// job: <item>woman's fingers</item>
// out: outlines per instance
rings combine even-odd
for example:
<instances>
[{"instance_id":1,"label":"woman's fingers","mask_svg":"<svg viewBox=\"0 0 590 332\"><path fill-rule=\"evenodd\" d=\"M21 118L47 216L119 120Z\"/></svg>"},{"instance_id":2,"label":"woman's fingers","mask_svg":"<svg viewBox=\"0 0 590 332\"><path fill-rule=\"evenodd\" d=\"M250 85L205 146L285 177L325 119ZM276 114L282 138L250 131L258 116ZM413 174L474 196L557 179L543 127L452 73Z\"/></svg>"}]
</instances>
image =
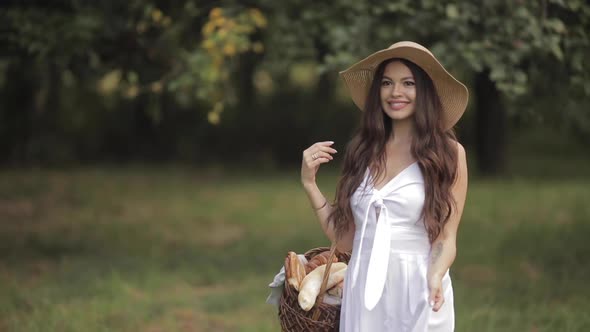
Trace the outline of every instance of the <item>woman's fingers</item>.
<instances>
[{"instance_id":1,"label":"woman's fingers","mask_svg":"<svg viewBox=\"0 0 590 332\"><path fill-rule=\"evenodd\" d=\"M309 162L319 159L317 158L326 158L332 161L333 157L330 155L338 152L330 146L334 143L331 141L327 141L325 142L319 142L314 144L307 149L303 153L303 159Z\"/></svg>"},{"instance_id":2,"label":"woman's fingers","mask_svg":"<svg viewBox=\"0 0 590 332\"><path fill-rule=\"evenodd\" d=\"M429 303L432 308L433 312L438 312L444 303L444 297L442 293L442 289L441 288L431 289L431 295L429 299Z\"/></svg>"},{"instance_id":3,"label":"woman's fingers","mask_svg":"<svg viewBox=\"0 0 590 332\"><path fill-rule=\"evenodd\" d=\"M312 161L321 158L325 158L331 160L333 160L333 157L328 153L321 151L317 151L319 152L312 153L310 157Z\"/></svg>"},{"instance_id":4,"label":"woman's fingers","mask_svg":"<svg viewBox=\"0 0 590 332\"><path fill-rule=\"evenodd\" d=\"M329 141L323 142L318 142L314 144L307 149L303 151L302 162L301 179L305 184L309 183L313 183L315 180L315 176L321 164L327 163L333 160L332 153L336 153L335 149L331 148L331 145L335 142Z\"/></svg>"},{"instance_id":5,"label":"woman's fingers","mask_svg":"<svg viewBox=\"0 0 590 332\"><path fill-rule=\"evenodd\" d=\"M330 162L332 160L331 156L330 158L324 157L319 157L315 159L312 159L310 156L309 160L306 160L305 164L306 164L308 169L312 170L316 171L320 164L322 164Z\"/></svg>"},{"instance_id":6,"label":"woman's fingers","mask_svg":"<svg viewBox=\"0 0 590 332\"><path fill-rule=\"evenodd\" d=\"M316 143L309 148L312 149L316 148L316 151L322 151L334 154L335 153L337 153L337 151L330 146L334 144L334 142L330 141L326 141L328 142L320 142Z\"/></svg>"},{"instance_id":7,"label":"woman's fingers","mask_svg":"<svg viewBox=\"0 0 590 332\"><path fill-rule=\"evenodd\" d=\"M327 163L331 161L333 159L329 159L324 157L321 157L314 160L310 163L310 167L315 167L320 165L321 164Z\"/></svg>"},{"instance_id":8,"label":"woman's fingers","mask_svg":"<svg viewBox=\"0 0 590 332\"><path fill-rule=\"evenodd\" d=\"M317 142L313 145L327 146L330 146L334 144L334 142L332 141L325 141L321 142Z\"/></svg>"},{"instance_id":9,"label":"woman's fingers","mask_svg":"<svg viewBox=\"0 0 590 332\"><path fill-rule=\"evenodd\" d=\"M444 299L442 295L440 297L435 300L435 304L433 308L433 311L438 312L444 303Z\"/></svg>"},{"instance_id":10,"label":"woman's fingers","mask_svg":"<svg viewBox=\"0 0 590 332\"><path fill-rule=\"evenodd\" d=\"M319 151L320 151L328 153L333 154L337 153L337 150L333 149L334 148L321 146L319 147Z\"/></svg>"}]
</instances>

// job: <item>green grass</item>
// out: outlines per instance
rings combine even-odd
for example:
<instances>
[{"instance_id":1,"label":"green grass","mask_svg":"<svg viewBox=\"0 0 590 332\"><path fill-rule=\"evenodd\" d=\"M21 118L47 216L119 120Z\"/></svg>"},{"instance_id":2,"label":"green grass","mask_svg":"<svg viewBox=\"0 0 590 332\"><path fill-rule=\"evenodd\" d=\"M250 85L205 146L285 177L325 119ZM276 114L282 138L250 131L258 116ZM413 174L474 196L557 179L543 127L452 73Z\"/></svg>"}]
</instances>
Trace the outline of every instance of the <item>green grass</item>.
<instances>
[{"instance_id":1,"label":"green grass","mask_svg":"<svg viewBox=\"0 0 590 332\"><path fill-rule=\"evenodd\" d=\"M204 170L179 167L106 167L63 170L5 170L0 175L0 331L279 331L276 308L265 303L269 284L280 267L288 250L302 252L312 247L328 245L308 205L307 199L300 186L297 170L265 173ZM556 162L531 174L522 171L505 180L470 179L469 195L459 232L458 257L451 271L454 283L457 331L590 331L590 275L588 235L590 231L590 177L579 171L589 165L586 158L567 168L579 170L575 177L557 176L560 163ZM327 196L332 196L337 176L324 169L319 183ZM522 167L526 162L513 163Z\"/></svg>"}]
</instances>

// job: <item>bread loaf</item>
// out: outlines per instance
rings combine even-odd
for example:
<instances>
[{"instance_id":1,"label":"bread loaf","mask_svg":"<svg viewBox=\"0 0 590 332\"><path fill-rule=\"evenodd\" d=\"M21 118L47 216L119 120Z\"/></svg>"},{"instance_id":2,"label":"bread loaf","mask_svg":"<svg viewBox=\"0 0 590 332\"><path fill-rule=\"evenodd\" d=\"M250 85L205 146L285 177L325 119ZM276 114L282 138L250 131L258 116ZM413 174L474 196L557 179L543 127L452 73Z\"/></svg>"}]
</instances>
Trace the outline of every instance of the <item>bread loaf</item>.
<instances>
[{"instance_id":1,"label":"bread loaf","mask_svg":"<svg viewBox=\"0 0 590 332\"><path fill-rule=\"evenodd\" d=\"M285 271L285 280L288 280L292 275L290 265L290 256L288 253L285 259L284 267Z\"/></svg>"},{"instance_id":2,"label":"bread loaf","mask_svg":"<svg viewBox=\"0 0 590 332\"><path fill-rule=\"evenodd\" d=\"M313 307L319 294L326 265L321 265L309 273L303 280L300 286L300 291L298 297L298 301L300 306L303 310L308 311ZM326 289L330 289L343 280L346 270L347 265L343 262L332 263L329 273Z\"/></svg>"},{"instance_id":3,"label":"bread loaf","mask_svg":"<svg viewBox=\"0 0 590 332\"><path fill-rule=\"evenodd\" d=\"M305 267L301 262L296 253L292 252L288 252L288 258L289 270L290 274L288 276L286 275L287 282L292 286L299 292L301 282L302 282L306 275Z\"/></svg>"},{"instance_id":4,"label":"bread loaf","mask_svg":"<svg viewBox=\"0 0 590 332\"><path fill-rule=\"evenodd\" d=\"M307 264L306 263L305 269L308 274L319 266L327 263L330 255L329 251L325 251L311 258ZM332 261L334 262L338 262L338 259L335 254Z\"/></svg>"}]
</instances>

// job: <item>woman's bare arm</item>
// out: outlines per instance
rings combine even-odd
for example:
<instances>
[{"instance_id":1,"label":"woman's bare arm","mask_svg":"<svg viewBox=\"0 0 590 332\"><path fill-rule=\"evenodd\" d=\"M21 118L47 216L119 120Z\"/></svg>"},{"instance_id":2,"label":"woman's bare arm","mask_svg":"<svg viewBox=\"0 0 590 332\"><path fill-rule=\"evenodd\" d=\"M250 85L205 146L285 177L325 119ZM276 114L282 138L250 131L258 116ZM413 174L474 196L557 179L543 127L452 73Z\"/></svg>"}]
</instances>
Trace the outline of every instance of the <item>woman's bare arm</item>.
<instances>
[{"instance_id":1,"label":"woman's bare arm","mask_svg":"<svg viewBox=\"0 0 590 332\"><path fill-rule=\"evenodd\" d=\"M335 230L332 223L328 221L330 215L334 207L331 206L319 189L315 182L308 184L304 184L304 187L311 204L321 225L323 231L331 242L335 242L337 239ZM347 233L343 234L336 244L337 248L341 252L348 252L352 250L353 241L355 228L353 224L349 226Z\"/></svg>"},{"instance_id":2,"label":"woman's bare arm","mask_svg":"<svg viewBox=\"0 0 590 332\"><path fill-rule=\"evenodd\" d=\"M468 182L467 177L468 177L465 151L461 144L457 143L458 151L458 173L457 178L451 190L456 203L456 209L453 210L449 219L441 233L433 243L431 248L430 259L428 270L428 278L431 291L430 299L434 311L438 311L444 302L442 295L441 281L443 276L453 263L456 257L456 240L458 227L462 214L465 202Z\"/></svg>"},{"instance_id":3,"label":"woman's bare arm","mask_svg":"<svg viewBox=\"0 0 590 332\"><path fill-rule=\"evenodd\" d=\"M354 234L354 225L350 226L348 231L337 240L336 234L332 223L328 221L333 208L319 189L316 182L316 174L321 164L330 162L333 158L331 154L338 152L330 146L335 142L328 141L315 143L303 152L301 175L301 181L311 204L321 225L323 231L331 242L337 241L337 249L342 252L349 251L352 249L352 245Z\"/></svg>"}]
</instances>

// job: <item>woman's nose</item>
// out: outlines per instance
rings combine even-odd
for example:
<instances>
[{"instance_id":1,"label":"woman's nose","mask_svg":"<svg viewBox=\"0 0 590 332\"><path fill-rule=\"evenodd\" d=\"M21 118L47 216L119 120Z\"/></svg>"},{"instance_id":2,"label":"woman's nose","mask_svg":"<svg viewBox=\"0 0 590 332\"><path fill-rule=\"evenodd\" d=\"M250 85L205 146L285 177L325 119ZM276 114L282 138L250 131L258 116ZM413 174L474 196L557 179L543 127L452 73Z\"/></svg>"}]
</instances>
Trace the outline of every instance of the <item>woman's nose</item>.
<instances>
[{"instance_id":1,"label":"woman's nose","mask_svg":"<svg viewBox=\"0 0 590 332\"><path fill-rule=\"evenodd\" d=\"M392 94L394 97L399 96L401 96L401 84L393 84Z\"/></svg>"}]
</instances>

